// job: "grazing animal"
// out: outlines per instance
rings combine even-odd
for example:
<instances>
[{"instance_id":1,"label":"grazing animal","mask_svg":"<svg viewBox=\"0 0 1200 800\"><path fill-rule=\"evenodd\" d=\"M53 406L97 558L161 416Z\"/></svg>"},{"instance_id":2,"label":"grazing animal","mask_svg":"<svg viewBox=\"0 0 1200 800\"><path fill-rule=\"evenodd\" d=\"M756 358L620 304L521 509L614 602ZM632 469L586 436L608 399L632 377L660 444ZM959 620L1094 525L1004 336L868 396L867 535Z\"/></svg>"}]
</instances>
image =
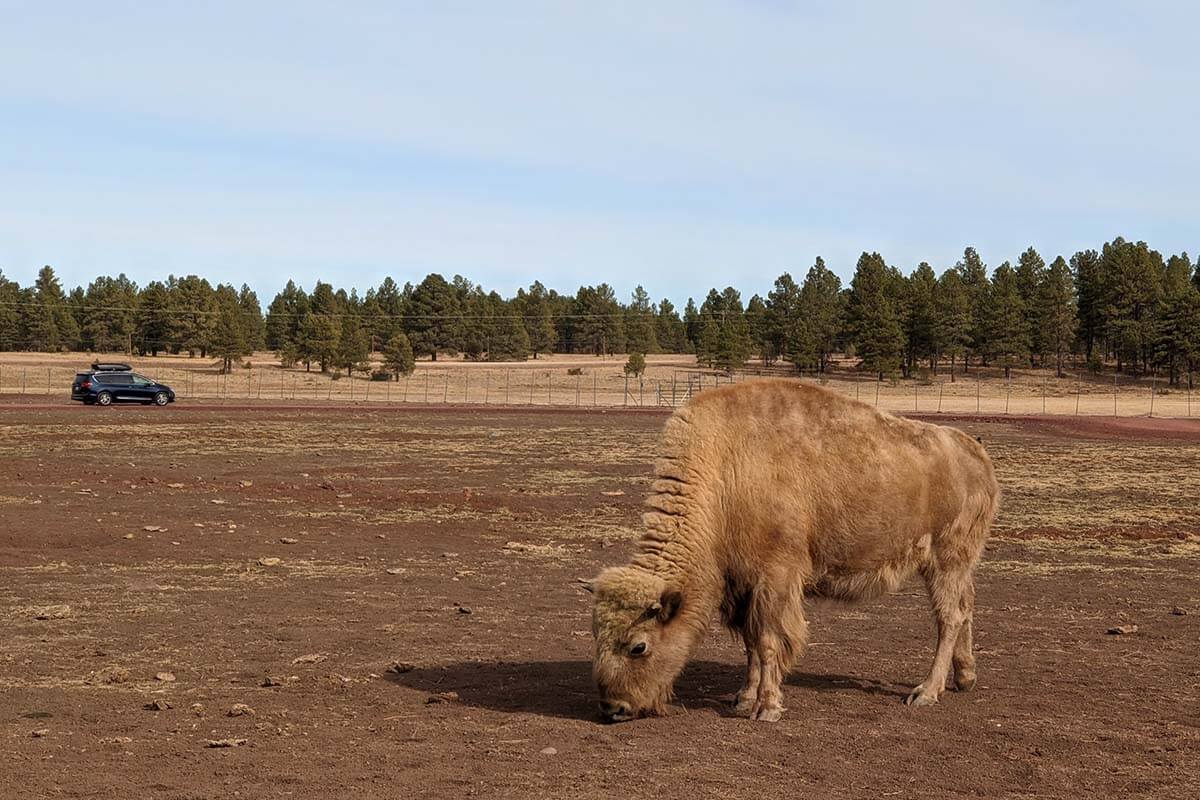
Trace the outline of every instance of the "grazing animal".
<instances>
[{"instance_id":1,"label":"grazing animal","mask_svg":"<svg viewBox=\"0 0 1200 800\"><path fill-rule=\"evenodd\" d=\"M664 712L673 684L718 612L724 624L742 637L747 653L746 679L735 700L737 710L757 720L776 721L783 713L781 682L802 652L806 639L805 598L815 597L857 602L890 593L915 572L925 580L937 628L936 654L927 677L905 700L916 706L937 703L953 665L956 688L971 690L977 673L972 648L973 574L998 505L999 491L988 456L980 442L955 429L896 417L825 389L792 381L770 380L731 385L703 393L675 413L665 426L644 521L646 530L629 565L607 568L584 586L593 593L594 674L604 719L618 721Z\"/></svg>"}]
</instances>

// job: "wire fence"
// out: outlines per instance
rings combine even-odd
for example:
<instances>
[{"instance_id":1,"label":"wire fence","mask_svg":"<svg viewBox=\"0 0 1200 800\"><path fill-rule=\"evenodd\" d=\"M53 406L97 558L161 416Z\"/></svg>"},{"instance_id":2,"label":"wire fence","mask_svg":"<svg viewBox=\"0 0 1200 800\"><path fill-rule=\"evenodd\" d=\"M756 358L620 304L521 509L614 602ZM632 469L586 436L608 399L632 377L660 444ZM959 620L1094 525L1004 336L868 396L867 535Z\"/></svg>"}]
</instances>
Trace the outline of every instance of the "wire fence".
<instances>
[{"instance_id":1,"label":"wire fence","mask_svg":"<svg viewBox=\"0 0 1200 800\"><path fill-rule=\"evenodd\" d=\"M173 388L179 401L226 403L253 401L322 404L370 404L481 405L614 408L625 407L678 407L700 392L723 385L780 376L750 372L716 373L699 370L659 369L642 376L625 375L611 365L569 370L559 367L484 368L475 365L439 367L421 365L414 374L390 382L262 366L221 373L210 368L139 367L144 373ZM822 377L791 376L792 380L819 384L887 411L961 415L1054 415L1186 417L1200 416L1200 396L1194 399L1190 374L1175 387L1158 378L1135 379L1120 375L1106 377L1080 372L1062 378L1049 374L1040 378L1025 376L1009 380L963 376L885 382L857 373L836 373ZM61 366L0 365L0 395L68 396L77 370Z\"/></svg>"}]
</instances>

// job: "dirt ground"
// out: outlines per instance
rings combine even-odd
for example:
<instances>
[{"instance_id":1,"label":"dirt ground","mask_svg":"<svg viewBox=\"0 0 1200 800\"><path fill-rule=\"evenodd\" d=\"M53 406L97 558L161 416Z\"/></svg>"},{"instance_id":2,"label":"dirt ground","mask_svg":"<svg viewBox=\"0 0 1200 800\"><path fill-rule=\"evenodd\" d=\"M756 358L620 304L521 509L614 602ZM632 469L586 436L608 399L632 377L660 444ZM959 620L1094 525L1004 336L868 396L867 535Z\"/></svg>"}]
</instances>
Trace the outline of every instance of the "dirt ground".
<instances>
[{"instance_id":1,"label":"dirt ground","mask_svg":"<svg viewBox=\"0 0 1200 800\"><path fill-rule=\"evenodd\" d=\"M1200 468L1200 425L1185 421L1033 420L1006 418L955 421L989 446L1007 496L981 570L976 621L980 682L973 694L949 693L932 709L907 709L900 699L924 674L932 654L932 625L917 583L878 604L812 607L811 647L784 689L788 714L776 725L731 716L725 702L739 684L742 653L730 636L715 630L678 683L675 714L613 726L598 724L590 678L589 599L573 583L625 558L635 535L662 413L390 408L88 408L8 399L0 403L0 736L0 796L96 798L721 797L901 798L1200 797ZM1133 625L1132 635L1106 635L1108 628Z\"/></svg>"}]
</instances>

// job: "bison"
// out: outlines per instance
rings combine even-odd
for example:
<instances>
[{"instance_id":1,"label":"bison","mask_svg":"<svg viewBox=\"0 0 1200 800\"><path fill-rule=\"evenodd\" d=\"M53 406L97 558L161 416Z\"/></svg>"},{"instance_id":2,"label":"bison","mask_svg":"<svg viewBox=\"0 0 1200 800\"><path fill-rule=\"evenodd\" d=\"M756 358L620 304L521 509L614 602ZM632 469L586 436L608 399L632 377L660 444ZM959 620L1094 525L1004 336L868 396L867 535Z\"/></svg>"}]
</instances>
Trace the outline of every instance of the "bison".
<instances>
[{"instance_id":1,"label":"bison","mask_svg":"<svg viewBox=\"0 0 1200 800\"><path fill-rule=\"evenodd\" d=\"M594 674L602 717L613 722L664 712L675 680L716 615L744 641L747 657L746 681L735 697L736 710L756 720L777 721L783 713L781 683L804 648L807 630L804 608L806 597L861 602L894 590L914 572L923 577L938 630L936 652L930 672L904 701L919 706L937 703L953 665L955 687L964 691L973 688L977 673L972 648L973 574L998 505L999 492L989 458L979 441L956 429L900 418L822 388L790 381L765 379L707 391L676 412L665 425L644 520L645 531L629 564L606 569L584 587L593 593Z\"/></svg>"}]
</instances>

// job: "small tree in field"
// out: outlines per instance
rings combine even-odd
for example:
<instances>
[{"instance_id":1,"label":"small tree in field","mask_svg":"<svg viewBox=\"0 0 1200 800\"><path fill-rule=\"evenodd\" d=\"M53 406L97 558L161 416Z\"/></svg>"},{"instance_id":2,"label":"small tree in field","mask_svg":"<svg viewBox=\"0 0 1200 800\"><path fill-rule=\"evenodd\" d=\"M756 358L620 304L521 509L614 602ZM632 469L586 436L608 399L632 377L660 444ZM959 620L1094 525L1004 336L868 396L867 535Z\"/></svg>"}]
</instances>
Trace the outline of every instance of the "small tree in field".
<instances>
[{"instance_id":1,"label":"small tree in field","mask_svg":"<svg viewBox=\"0 0 1200 800\"><path fill-rule=\"evenodd\" d=\"M625 374L640 377L644 372L646 367L646 363L644 355L640 353L632 353L629 357L624 367Z\"/></svg>"},{"instance_id":2,"label":"small tree in field","mask_svg":"<svg viewBox=\"0 0 1200 800\"><path fill-rule=\"evenodd\" d=\"M404 333L400 332L392 336L386 344L383 351L384 363L395 375L398 382L401 375L409 375L415 370L415 360L413 350L410 341Z\"/></svg>"}]
</instances>

